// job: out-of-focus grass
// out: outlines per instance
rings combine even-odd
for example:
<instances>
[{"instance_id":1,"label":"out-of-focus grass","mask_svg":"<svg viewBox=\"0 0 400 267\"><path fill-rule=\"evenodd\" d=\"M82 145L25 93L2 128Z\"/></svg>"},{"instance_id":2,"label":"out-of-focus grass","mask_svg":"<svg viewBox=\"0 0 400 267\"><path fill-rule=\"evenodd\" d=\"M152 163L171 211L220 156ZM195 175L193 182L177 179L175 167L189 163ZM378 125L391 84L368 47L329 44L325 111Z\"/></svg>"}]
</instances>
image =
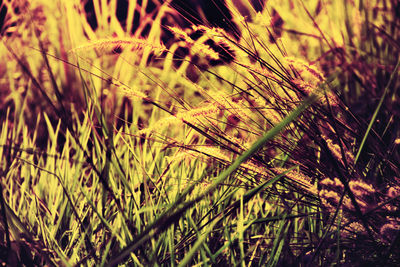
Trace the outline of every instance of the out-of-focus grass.
<instances>
[{"instance_id":1,"label":"out-of-focus grass","mask_svg":"<svg viewBox=\"0 0 400 267\"><path fill-rule=\"evenodd\" d=\"M237 41L223 30L205 26L197 26L182 32L178 25L160 26L161 19L174 14L166 3L160 7L146 39L140 39L141 26L133 38L121 27L115 16L115 2L95 1L99 26L95 33L86 21L79 1L34 1L23 9L25 16L13 16L19 25L10 36L3 36L0 53L7 58L0 69L2 90L0 146L1 212L0 232L2 253L0 259L6 264L67 265L107 265L122 264L143 266L164 265L260 265L277 266L375 263L380 264L396 264L399 235L398 208L399 185L398 120L398 34L397 2L388 0L383 2L315 1L268 1L263 12L257 14L249 9L245 18L236 1L226 1L241 32L241 39ZM233 61L223 64L209 64L217 55L213 54L209 39L231 56ZM165 48L161 45L162 33L169 29L177 38ZM190 52L178 63L175 52L182 49Z\"/></svg>"}]
</instances>

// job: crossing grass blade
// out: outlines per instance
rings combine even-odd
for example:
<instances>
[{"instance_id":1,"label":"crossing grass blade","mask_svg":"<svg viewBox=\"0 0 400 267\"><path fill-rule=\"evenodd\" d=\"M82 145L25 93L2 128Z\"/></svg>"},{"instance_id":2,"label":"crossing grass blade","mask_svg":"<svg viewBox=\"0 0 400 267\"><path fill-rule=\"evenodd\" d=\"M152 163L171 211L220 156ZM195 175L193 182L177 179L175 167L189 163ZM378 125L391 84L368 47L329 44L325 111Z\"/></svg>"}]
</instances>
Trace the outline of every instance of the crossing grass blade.
<instances>
[{"instance_id":1,"label":"crossing grass blade","mask_svg":"<svg viewBox=\"0 0 400 267\"><path fill-rule=\"evenodd\" d=\"M194 186L191 186L183 192L181 197L176 201L172 207L165 212L144 230L144 232L139 236L133 239L137 240L122 250L122 252L111 261L107 266L113 266L119 263L139 246L157 234L159 234L159 231L167 228L186 212L185 211L200 201L206 196L216 190L216 188L234 172L238 169L240 165L252 156L265 145L265 143L273 138L282 131L282 129L294 120L315 101L316 96L312 96L307 99L298 107L293 111L283 120L277 125L265 134L262 138L255 142L251 148L236 159L228 168L215 178L212 184L208 187L192 201L184 202L183 201ZM254 190L247 196L251 198L257 190ZM201 242L196 244L196 247L200 247ZM262 189L264 187L259 187L258 191ZM191 255L195 252L191 250ZM209 228L208 232L213 230ZM185 261L190 260L185 258ZM270 182L266 182L266 185Z\"/></svg>"}]
</instances>

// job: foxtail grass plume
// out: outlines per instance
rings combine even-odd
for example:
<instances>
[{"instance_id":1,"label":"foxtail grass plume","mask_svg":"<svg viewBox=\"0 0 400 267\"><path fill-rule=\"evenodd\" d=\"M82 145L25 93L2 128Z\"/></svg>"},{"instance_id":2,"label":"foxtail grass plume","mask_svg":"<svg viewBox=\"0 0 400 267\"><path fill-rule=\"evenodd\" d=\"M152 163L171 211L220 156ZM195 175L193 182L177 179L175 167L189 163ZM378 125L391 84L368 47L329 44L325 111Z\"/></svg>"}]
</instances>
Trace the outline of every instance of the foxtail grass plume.
<instances>
[{"instance_id":1,"label":"foxtail grass plume","mask_svg":"<svg viewBox=\"0 0 400 267\"><path fill-rule=\"evenodd\" d=\"M101 52L114 52L112 53L118 52L122 49L129 49L133 51L141 50L145 48L150 48L154 53L159 54L167 50L163 44L156 44L146 39L134 38L106 38L104 39L100 39L92 40L86 43L80 45L72 49L71 52L78 52L91 50L95 49Z\"/></svg>"},{"instance_id":2,"label":"foxtail grass plume","mask_svg":"<svg viewBox=\"0 0 400 267\"><path fill-rule=\"evenodd\" d=\"M184 45L188 47L193 54L202 54L209 57L210 59L217 60L219 59L219 54L215 51L208 45L204 43L199 39L200 40L194 40L190 37L188 33L181 29L177 27L168 27L169 30L177 37L181 39L182 39Z\"/></svg>"}]
</instances>

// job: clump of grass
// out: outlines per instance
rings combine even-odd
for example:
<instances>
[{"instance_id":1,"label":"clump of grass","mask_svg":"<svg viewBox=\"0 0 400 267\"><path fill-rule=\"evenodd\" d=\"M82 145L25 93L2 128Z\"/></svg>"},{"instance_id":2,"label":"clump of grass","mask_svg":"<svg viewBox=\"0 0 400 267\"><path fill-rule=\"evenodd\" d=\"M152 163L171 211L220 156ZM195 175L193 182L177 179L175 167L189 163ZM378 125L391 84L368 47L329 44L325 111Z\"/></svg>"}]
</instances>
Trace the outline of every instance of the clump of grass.
<instances>
[{"instance_id":1,"label":"clump of grass","mask_svg":"<svg viewBox=\"0 0 400 267\"><path fill-rule=\"evenodd\" d=\"M241 1L250 17L243 18L233 1L227 1L241 35L241 39L211 25L197 26L185 30L175 27L169 29L175 36L159 59L154 56L161 45L161 26L153 23L148 39L127 38L111 13L111 23L92 33L79 12L80 7L67 2L57 6L38 1L36 6L56 12L66 11L62 18L68 26L63 34L47 35L46 29L59 29L51 16L38 33L36 25L24 36L15 35L3 40L13 70L18 79L11 79L11 71L3 79L14 94L9 97L15 104L1 119L0 145L1 197L1 247L10 254L1 256L2 263L8 264L33 262L39 265L179 265L264 265L273 266L375 263L379 265L398 263L399 223L398 219L399 173L397 113L396 109L399 59L390 57L390 53L397 52L398 25L395 1L386 0L385 4L357 2L355 6L345 3L300 2L295 4L268 1L262 13L251 12L250 2ZM327 13L346 10L344 19L333 17L327 22ZM35 102L29 97L38 96L46 104L39 108L29 109ZM161 21L168 7L163 4L155 21ZM177 65L177 53L183 48L188 51ZM103 40L110 31L115 31L118 38ZM100 54L106 47L119 54ZM76 92L76 100L69 101L68 92ZM20 86L26 88L22 98L18 96ZM134 9L129 9L128 18L133 19ZM131 44L135 49L118 49ZM94 1L99 6L106 2ZM35 37L29 42L26 37Z\"/></svg>"}]
</instances>

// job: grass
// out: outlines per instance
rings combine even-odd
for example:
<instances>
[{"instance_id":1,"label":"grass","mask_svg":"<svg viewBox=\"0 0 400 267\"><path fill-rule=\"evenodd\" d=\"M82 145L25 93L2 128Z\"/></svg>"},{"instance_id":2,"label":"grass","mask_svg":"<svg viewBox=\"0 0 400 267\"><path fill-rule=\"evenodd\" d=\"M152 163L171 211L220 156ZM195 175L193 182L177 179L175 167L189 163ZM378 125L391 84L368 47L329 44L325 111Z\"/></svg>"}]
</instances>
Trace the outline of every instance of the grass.
<instances>
[{"instance_id":1,"label":"grass","mask_svg":"<svg viewBox=\"0 0 400 267\"><path fill-rule=\"evenodd\" d=\"M248 1L226 1L236 26L224 30L205 24L182 29L172 21L183 18L166 3L158 6L152 16L145 16L146 6L129 6L126 27L119 23L115 14L116 1L93 1L98 27L94 32L84 15L81 1L61 1L54 3L37 0L11 14L7 21L16 22L19 27L9 27L3 31L0 53L5 60L0 67L1 98L0 109L0 210L0 260L3 265L95 266L204 266L212 265L320 266L399 265L399 231L399 129L398 124L399 26L397 1L267 1L263 12L255 12ZM136 30L133 26L135 9L143 16ZM230 35L235 28L240 29L240 38Z\"/></svg>"}]
</instances>

